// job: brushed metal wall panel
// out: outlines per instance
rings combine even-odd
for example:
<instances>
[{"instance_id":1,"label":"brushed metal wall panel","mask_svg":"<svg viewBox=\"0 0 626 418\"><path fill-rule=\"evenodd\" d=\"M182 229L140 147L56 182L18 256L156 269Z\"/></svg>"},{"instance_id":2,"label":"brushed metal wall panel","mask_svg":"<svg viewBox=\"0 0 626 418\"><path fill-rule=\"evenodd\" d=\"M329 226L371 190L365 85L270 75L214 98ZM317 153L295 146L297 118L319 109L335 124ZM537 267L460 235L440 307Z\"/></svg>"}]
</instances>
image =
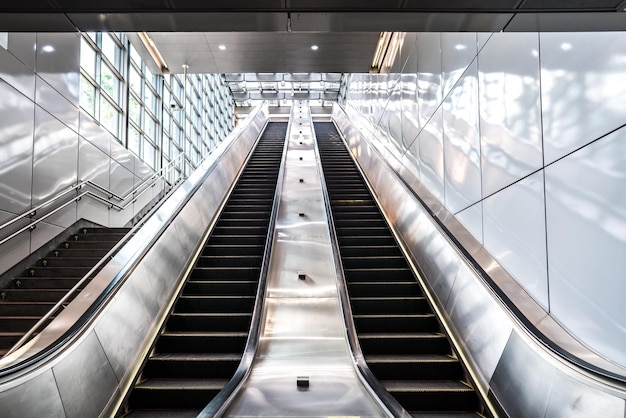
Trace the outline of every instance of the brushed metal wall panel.
<instances>
[{"instance_id":1,"label":"brushed metal wall panel","mask_svg":"<svg viewBox=\"0 0 626 418\"><path fill-rule=\"evenodd\" d=\"M76 184L78 167L78 134L59 121L44 110L36 106L35 113L35 132L33 166L33 191L32 195L33 205L41 203L50 197Z\"/></svg>"},{"instance_id":2,"label":"brushed metal wall panel","mask_svg":"<svg viewBox=\"0 0 626 418\"><path fill-rule=\"evenodd\" d=\"M499 192L483 201L484 245L489 252L524 288L530 295L549 311L546 241L543 170L525 179Z\"/></svg>"},{"instance_id":3,"label":"brushed metal wall panel","mask_svg":"<svg viewBox=\"0 0 626 418\"><path fill-rule=\"evenodd\" d=\"M81 344L73 347L52 369L54 373L60 396L63 402L63 408L67 418L83 418L87 416L98 416L108 401L111 392L115 391L118 382L97 336L93 330L84 336Z\"/></svg>"},{"instance_id":4,"label":"brushed metal wall panel","mask_svg":"<svg viewBox=\"0 0 626 418\"><path fill-rule=\"evenodd\" d=\"M36 417L66 418L60 396L58 392L54 375L51 370L47 370L35 377L30 381L7 390L0 392L0 402L3 406L2 417L11 418Z\"/></svg>"},{"instance_id":5,"label":"brushed metal wall panel","mask_svg":"<svg viewBox=\"0 0 626 418\"><path fill-rule=\"evenodd\" d=\"M477 33L442 33L440 38L442 55L441 58L443 93L443 97L446 97L450 91L461 77L469 65L475 58L477 54Z\"/></svg>"},{"instance_id":6,"label":"brushed metal wall panel","mask_svg":"<svg viewBox=\"0 0 626 418\"><path fill-rule=\"evenodd\" d=\"M440 104L442 99L442 87L441 46L440 33L420 33L417 42L417 65L419 112L419 116L420 126L426 126Z\"/></svg>"},{"instance_id":7,"label":"brushed metal wall panel","mask_svg":"<svg viewBox=\"0 0 626 418\"><path fill-rule=\"evenodd\" d=\"M78 181L84 181L88 180L106 189L109 189L110 158L98 148L90 142L82 138L79 138L78 172Z\"/></svg>"},{"instance_id":8,"label":"brushed metal wall panel","mask_svg":"<svg viewBox=\"0 0 626 418\"><path fill-rule=\"evenodd\" d=\"M542 106L545 164L548 164L579 148L626 123L626 116L623 105L623 99L626 94L626 82L623 76L626 71L626 33L604 32L600 33L541 33L541 66Z\"/></svg>"},{"instance_id":9,"label":"brushed metal wall panel","mask_svg":"<svg viewBox=\"0 0 626 418\"><path fill-rule=\"evenodd\" d=\"M441 108L435 112L435 113L421 132L418 139L419 143L420 177L421 182L441 201L444 201L444 166L443 143L443 113Z\"/></svg>"},{"instance_id":10,"label":"brushed metal wall panel","mask_svg":"<svg viewBox=\"0 0 626 418\"><path fill-rule=\"evenodd\" d=\"M483 217L482 202L479 202L455 214L456 219L464 226L479 243L483 244Z\"/></svg>"},{"instance_id":11,"label":"brushed metal wall panel","mask_svg":"<svg viewBox=\"0 0 626 418\"><path fill-rule=\"evenodd\" d=\"M110 224L109 214L116 211L111 209L99 202L89 197L85 197L76 203L76 219L84 219L103 226L123 226L123 224L115 224L117 225Z\"/></svg>"},{"instance_id":12,"label":"brushed metal wall panel","mask_svg":"<svg viewBox=\"0 0 626 418\"><path fill-rule=\"evenodd\" d=\"M34 100L35 94L35 74L33 70L23 63L15 56L10 52L4 48L0 48L0 78L31 100Z\"/></svg>"},{"instance_id":13,"label":"brushed metal wall panel","mask_svg":"<svg viewBox=\"0 0 626 418\"><path fill-rule=\"evenodd\" d=\"M127 170L131 173L134 173L134 165L136 157L127 149L116 139L111 136L110 139L110 154L113 159L121 165ZM103 130L103 128L99 128Z\"/></svg>"},{"instance_id":14,"label":"brushed metal wall panel","mask_svg":"<svg viewBox=\"0 0 626 418\"><path fill-rule=\"evenodd\" d=\"M401 132L401 143L404 150L407 150L412 143L416 139L420 129L419 118L419 113L417 95L417 74L415 73L401 74L401 83L402 87L401 102L402 121Z\"/></svg>"},{"instance_id":15,"label":"brushed metal wall panel","mask_svg":"<svg viewBox=\"0 0 626 418\"><path fill-rule=\"evenodd\" d=\"M443 142L445 193L445 205L453 214L481 200L481 158L478 104L478 76L476 63L472 63L450 92L443 104Z\"/></svg>"},{"instance_id":16,"label":"brushed metal wall panel","mask_svg":"<svg viewBox=\"0 0 626 418\"><path fill-rule=\"evenodd\" d=\"M151 168L145 163L139 159L138 158L135 160L134 169L134 175L138 177L140 180L144 180L151 176L154 172L155 171Z\"/></svg>"},{"instance_id":17,"label":"brushed metal wall panel","mask_svg":"<svg viewBox=\"0 0 626 418\"><path fill-rule=\"evenodd\" d=\"M36 60L36 33L20 32L12 32L8 34L8 50L25 65L34 72Z\"/></svg>"},{"instance_id":18,"label":"brushed metal wall panel","mask_svg":"<svg viewBox=\"0 0 626 418\"><path fill-rule=\"evenodd\" d=\"M111 160L110 165L110 178L109 176L110 191L118 195L119 196L123 196L130 191L131 191L134 185L134 178L133 174L124 167L113 160Z\"/></svg>"},{"instance_id":19,"label":"brushed metal wall panel","mask_svg":"<svg viewBox=\"0 0 626 418\"><path fill-rule=\"evenodd\" d=\"M79 111L77 105L71 102L53 88L45 81L41 77L37 76L36 79L36 89L35 100L38 106L45 110L74 131L79 133Z\"/></svg>"},{"instance_id":20,"label":"brushed metal wall panel","mask_svg":"<svg viewBox=\"0 0 626 418\"><path fill-rule=\"evenodd\" d=\"M478 61L480 101L480 118L483 198L531 173L542 166L542 149L540 99L538 34L514 33L497 33L492 36L479 54Z\"/></svg>"},{"instance_id":21,"label":"brushed metal wall panel","mask_svg":"<svg viewBox=\"0 0 626 418\"><path fill-rule=\"evenodd\" d=\"M80 35L77 33L48 33L38 32L37 38L36 73L42 78L53 88L71 102L74 106L78 107L79 103L80 65L79 57L80 47Z\"/></svg>"},{"instance_id":22,"label":"brushed metal wall panel","mask_svg":"<svg viewBox=\"0 0 626 418\"><path fill-rule=\"evenodd\" d=\"M0 104L0 210L20 214L31 208L31 191L33 158L32 154L34 138L34 104L29 100L4 82L0 80L0 95L3 99Z\"/></svg>"},{"instance_id":23,"label":"brushed metal wall panel","mask_svg":"<svg viewBox=\"0 0 626 418\"><path fill-rule=\"evenodd\" d=\"M626 181L626 129L622 128L610 135L587 146L546 168L546 202L551 310L554 317L586 344L603 355L626 367L626 332L624 328L626 321L626 308L623 302L626 286L625 281L620 279L626 271L626 198L623 192Z\"/></svg>"},{"instance_id":24,"label":"brushed metal wall panel","mask_svg":"<svg viewBox=\"0 0 626 418\"><path fill-rule=\"evenodd\" d=\"M4 272L29 255L30 245L30 233L23 233L5 243L5 244L0 245L0 253L3 255L0 258L0 272ZM4 220L8 220L14 218L15 214L8 212L0 211L0 217ZM27 221L17 222L16 228L27 226Z\"/></svg>"},{"instance_id":25,"label":"brushed metal wall panel","mask_svg":"<svg viewBox=\"0 0 626 418\"><path fill-rule=\"evenodd\" d=\"M39 249L49 241L63 232L67 228L64 226L59 226L49 222L43 222L43 221L37 224L37 228L30 233L30 253L31 253ZM67 209L74 213L74 219L76 215L76 205L74 204Z\"/></svg>"},{"instance_id":26,"label":"brushed metal wall panel","mask_svg":"<svg viewBox=\"0 0 626 418\"><path fill-rule=\"evenodd\" d=\"M108 156L111 156L111 141L115 141L109 132L94 122L93 118L87 114L83 110L79 110L79 132L80 136L86 139Z\"/></svg>"}]
</instances>

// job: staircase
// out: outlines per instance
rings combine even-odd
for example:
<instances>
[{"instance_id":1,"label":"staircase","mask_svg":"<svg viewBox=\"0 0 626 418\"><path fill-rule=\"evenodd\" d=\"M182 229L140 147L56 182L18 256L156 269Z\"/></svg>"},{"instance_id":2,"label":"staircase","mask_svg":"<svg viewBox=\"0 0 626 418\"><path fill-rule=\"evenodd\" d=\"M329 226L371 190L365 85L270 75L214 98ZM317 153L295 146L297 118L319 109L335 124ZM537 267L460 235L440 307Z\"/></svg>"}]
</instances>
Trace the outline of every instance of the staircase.
<instances>
[{"instance_id":1,"label":"staircase","mask_svg":"<svg viewBox=\"0 0 626 418\"><path fill-rule=\"evenodd\" d=\"M21 275L14 277L8 286L0 291L0 355L3 355L67 294L83 277L92 268L128 233L129 228L106 228L88 227L68 236L64 242L24 271Z\"/></svg>"}]
</instances>

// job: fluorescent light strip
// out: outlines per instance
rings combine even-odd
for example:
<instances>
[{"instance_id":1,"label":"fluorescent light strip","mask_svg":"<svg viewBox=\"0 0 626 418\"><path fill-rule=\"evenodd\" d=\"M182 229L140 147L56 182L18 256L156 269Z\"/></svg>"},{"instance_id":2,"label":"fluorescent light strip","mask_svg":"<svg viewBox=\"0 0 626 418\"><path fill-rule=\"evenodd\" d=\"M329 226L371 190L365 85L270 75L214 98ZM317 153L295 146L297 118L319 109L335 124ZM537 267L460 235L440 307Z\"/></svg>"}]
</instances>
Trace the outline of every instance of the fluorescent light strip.
<instances>
[{"instance_id":1,"label":"fluorescent light strip","mask_svg":"<svg viewBox=\"0 0 626 418\"><path fill-rule=\"evenodd\" d=\"M138 32L139 37L146 48L159 69L164 74L169 74L169 69L165 61L147 32Z\"/></svg>"}]
</instances>

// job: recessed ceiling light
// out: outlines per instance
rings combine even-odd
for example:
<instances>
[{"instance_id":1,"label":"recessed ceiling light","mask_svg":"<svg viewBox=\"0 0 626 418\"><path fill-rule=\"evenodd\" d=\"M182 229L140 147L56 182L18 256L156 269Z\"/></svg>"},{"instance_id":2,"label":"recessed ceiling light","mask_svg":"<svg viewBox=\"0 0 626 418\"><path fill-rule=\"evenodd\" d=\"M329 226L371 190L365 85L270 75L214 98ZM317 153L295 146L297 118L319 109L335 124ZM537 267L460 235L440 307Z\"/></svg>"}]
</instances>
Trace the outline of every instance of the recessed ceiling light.
<instances>
[{"instance_id":1,"label":"recessed ceiling light","mask_svg":"<svg viewBox=\"0 0 626 418\"><path fill-rule=\"evenodd\" d=\"M311 45L311 49L315 51L319 49L318 45Z\"/></svg>"},{"instance_id":2,"label":"recessed ceiling light","mask_svg":"<svg viewBox=\"0 0 626 418\"><path fill-rule=\"evenodd\" d=\"M55 48L51 45L45 45L42 47L42 51L48 53L54 52L55 50Z\"/></svg>"},{"instance_id":3,"label":"recessed ceiling light","mask_svg":"<svg viewBox=\"0 0 626 418\"><path fill-rule=\"evenodd\" d=\"M222 44L221 43L218 47L219 49L223 51L224 50L226 50L226 46Z\"/></svg>"}]
</instances>

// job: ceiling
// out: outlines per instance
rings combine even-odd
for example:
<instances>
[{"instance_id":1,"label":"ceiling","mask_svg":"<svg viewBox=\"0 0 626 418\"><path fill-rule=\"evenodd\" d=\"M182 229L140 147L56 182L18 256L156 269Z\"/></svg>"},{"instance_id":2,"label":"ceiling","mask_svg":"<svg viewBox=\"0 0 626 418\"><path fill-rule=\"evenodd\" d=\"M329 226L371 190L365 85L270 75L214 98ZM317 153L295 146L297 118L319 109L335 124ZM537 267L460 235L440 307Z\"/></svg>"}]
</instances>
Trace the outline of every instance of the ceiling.
<instances>
[{"instance_id":1,"label":"ceiling","mask_svg":"<svg viewBox=\"0 0 626 418\"><path fill-rule=\"evenodd\" d=\"M337 72L368 72L379 32L469 31L482 32L515 31L581 31L626 30L626 0L118 0L96 1L74 0L20 0L0 2L0 31L39 32L106 31L148 32L172 72L182 72L183 64L189 65L189 72L246 73L285 72L328 73ZM151 62L147 51L135 37L133 44L137 45L147 62ZM316 52L311 49L312 45L318 45ZM151 69L159 73L155 64Z\"/></svg>"}]
</instances>

